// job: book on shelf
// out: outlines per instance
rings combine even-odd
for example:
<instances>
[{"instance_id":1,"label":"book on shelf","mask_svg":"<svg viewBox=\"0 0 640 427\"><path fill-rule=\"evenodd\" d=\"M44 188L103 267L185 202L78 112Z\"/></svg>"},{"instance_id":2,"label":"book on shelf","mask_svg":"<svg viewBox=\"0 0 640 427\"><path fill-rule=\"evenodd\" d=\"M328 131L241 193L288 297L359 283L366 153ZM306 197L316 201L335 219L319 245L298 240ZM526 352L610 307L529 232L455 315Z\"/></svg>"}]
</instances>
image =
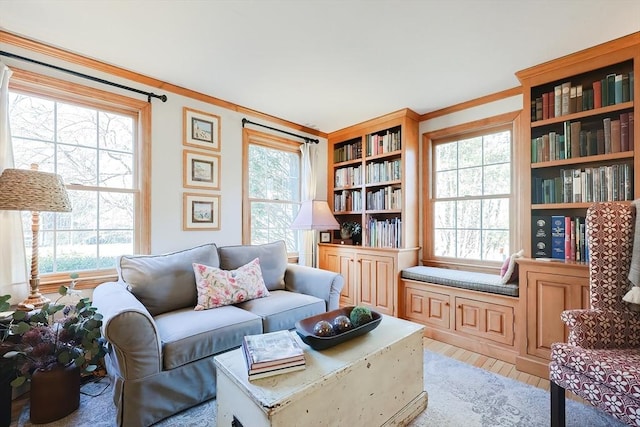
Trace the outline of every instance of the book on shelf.
<instances>
[{"instance_id":1,"label":"book on shelf","mask_svg":"<svg viewBox=\"0 0 640 427\"><path fill-rule=\"evenodd\" d=\"M554 117L558 117L561 116L562 112L562 85L556 85L554 88Z\"/></svg>"},{"instance_id":2,"label":"book on shelf","mask_svg":"<svg viewBox=\"0 0 640 427\"><path fill-rule=\"evenodd\" d=\"M254 335L248 335L244 336L242 345L243 353L247 367L247 372L250 379L256 379L301 369L305 368L305 359L303 350L294 336L291 331L285 330Z\"/></svg>"},{"instance_id":3,"label":"book on shelf","mask_svg":"<svg viewBox=\"0 0 640 427\"><path fill-rule=\"evenodd\" d=\"M611 128L611 152L616 153L621 151L621 135L620 120L616 119L615 120L611 120L610 124Z\"/></svg>"},{"instance_id":4,"label":"book on shelf","mask_svg":"<svg viewBox=\"0 0 640 427\"><path fill-rule=\"evenodd\" d=\"M629 151L630 147L629 142L629 113L621 113L620 116L620 141L621 151Z\"/></svg>"},{"instance_id":5,"label":"book on shelf","mask_svg":"<svg viewBox=\"0 0 640 427\"><path fill-rule=\"evenodd\" d=\"M552 258L552 253L551 216L532 216L532 253L534 258Z\"/></svg>"},{"instance_id":6,"label":"book on shelf","mask_svg":"<svg viewBox=\"0 0 640 427\"><path fill-rule=\"evenodd\" d=\"M555 259L565 259L565 217L557 215L551 215L551 257Z\"/></svg>"},{"instance_id":7,"label":"book on shelf","mask_svg":"<svg viewBox=\"0 0 640 427\"><path fill-rule=\"evenodd\" d=\"M558 215L534 215L532 218L532 250L533 258L541 258L554 260L587 261L588 259L586 240L586 227L584 217L578 216L574 217Z\"/></svg>"},{"instance_id":8,"label":"book on shelf","mask_svg":"<svg viewBox=\"0 0 640 427\"><path fill-rule=\"evenodd\" d=\"M602 106L602 82L599 80L593 82L593 107L596 108L601 108Z\"/></svg>"}]
</instances>

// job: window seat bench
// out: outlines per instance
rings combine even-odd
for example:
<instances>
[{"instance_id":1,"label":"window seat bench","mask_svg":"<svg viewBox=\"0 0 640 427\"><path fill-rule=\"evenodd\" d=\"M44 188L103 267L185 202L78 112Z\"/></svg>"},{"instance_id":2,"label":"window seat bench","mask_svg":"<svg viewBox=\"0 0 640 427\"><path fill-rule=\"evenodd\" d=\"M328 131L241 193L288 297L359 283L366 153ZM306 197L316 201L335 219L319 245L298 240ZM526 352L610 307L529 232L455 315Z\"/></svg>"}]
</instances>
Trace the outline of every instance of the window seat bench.
<instances>
[{"instance_id":1,"label":"window seat bench","mask_svg":"<svg viewBox=\"0 0 640 427\"><path fill-rule=\"evenodd\" d=\"M517 282L513 283L501 284L501 275L465 271L452 269L423 266L416 266L402 270L401 275L402 278L454 287L458 288L504 295L517 297L519 293L519 287Z\"/></svg>"},{"instance_id":2,"label":"window seat bench","mask_svg":"<svg viewBox=\"0 0 640 427\"><path fill-rule=\"evenodd\" d=\"M500 284L500 275L424 266L404 268L401 272L399 295L400 302L399 313L403 318L427 325L425 336L514 364L518 351L515 333L516 327L515 323L519 291L518 283Z\"/></svg>"}]
</instances>

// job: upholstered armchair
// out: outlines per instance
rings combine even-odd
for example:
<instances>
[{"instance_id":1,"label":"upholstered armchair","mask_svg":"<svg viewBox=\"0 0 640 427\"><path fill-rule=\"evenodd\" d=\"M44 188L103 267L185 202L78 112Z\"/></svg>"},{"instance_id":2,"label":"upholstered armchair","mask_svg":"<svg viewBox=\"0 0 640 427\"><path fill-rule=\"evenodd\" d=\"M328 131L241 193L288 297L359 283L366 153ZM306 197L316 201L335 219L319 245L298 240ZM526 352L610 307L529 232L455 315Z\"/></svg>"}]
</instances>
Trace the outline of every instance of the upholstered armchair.
<instances>
[{"instance_id":1,"label":"upholstered armchair","mask_svg":"<svg viewBox=\"0 0 640 427\"><path fill-rule=\"evenodd\" d=\"M550 368L551 394L551 426L565 426L565 389L571 391L597 407L629 425L640 425L640 313L634 310L635 306L622 300L631 287L628 277L632 256L633 240L636 217L635 207L626 203L612 203L596 203L588 209L586 220L588 234L590 295L591 309L564 311L561 317L570 329L567 343L556 343L552 345Z\"/></svg>"}]
</instances>

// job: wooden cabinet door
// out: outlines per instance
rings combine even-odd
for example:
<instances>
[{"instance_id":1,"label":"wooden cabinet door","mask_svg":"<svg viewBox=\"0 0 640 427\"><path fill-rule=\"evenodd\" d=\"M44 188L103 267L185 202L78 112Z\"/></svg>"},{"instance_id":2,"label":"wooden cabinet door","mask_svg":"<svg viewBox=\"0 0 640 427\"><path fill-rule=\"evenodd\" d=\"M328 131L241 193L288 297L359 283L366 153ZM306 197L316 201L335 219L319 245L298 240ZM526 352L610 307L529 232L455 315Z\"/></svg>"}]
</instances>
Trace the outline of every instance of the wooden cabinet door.
<instances>
[{"instance_id":1,"label":"wooden cabinet door","mask_svg":"<svg viewBox=\"0 0 640 427\"><path fill-rule=\"evenodd\" d=\"M514 311L512 307L478 301L466 298L456 297L455 300L456 309L455 318L455 329L458 331L481 337L505 344L513 346L514 342Z\"/></svg>"},{"instance_id":2,"label":"wooden cabinet door","mask_svg":"<svg viewBox=\"0 0 640 427\"><path fill-rule=\"evenodd\" d=\"M448 295L424 290L406 284L404 291L404 307L402 315L404 318L427 325L437 326L448 330L450 323L450 298Z\"/></svg>"},{"instance_id":3,"label":"wooden cabinet door","mask_svg":"<svg viewBox=\"0 0 640 427\"><path fill-rule=\"evenodd\" d=\"M566 342L568 335L568 329L561 320L560 316L563 310L582 308L586 302L588 306L588 279L578 277L528 271L527 279L527 354L549 359L551 344L555 342Z\"/></svg>"},{"instance_id":4,"label":"wooden cabinet door","mask_svg":"<svg viewBox=\"0 0 640 427\"><path fill-rule=\"evenodd\" d=\"M344 279L344 286L341 292L340 301L340 306L345 306L356 305L356 299L354 261L354 253L351 251L339 249L321 247L320 252L320 257L319 268L338 273L342 275Z\"/></svg>"},{"instance_id":5,"label":"wooden cabinet door","mask_svg":"<svg viewBox=\"0 0 640 427\"><path fill-rule=\"evenodd\" d=\"M366 305L383 314L394 315L395 305L395 265L393 257L374 255L370 254L356 253L357 271L356 277L357 299L360 304Z\"/></svg>"}]
</instances>

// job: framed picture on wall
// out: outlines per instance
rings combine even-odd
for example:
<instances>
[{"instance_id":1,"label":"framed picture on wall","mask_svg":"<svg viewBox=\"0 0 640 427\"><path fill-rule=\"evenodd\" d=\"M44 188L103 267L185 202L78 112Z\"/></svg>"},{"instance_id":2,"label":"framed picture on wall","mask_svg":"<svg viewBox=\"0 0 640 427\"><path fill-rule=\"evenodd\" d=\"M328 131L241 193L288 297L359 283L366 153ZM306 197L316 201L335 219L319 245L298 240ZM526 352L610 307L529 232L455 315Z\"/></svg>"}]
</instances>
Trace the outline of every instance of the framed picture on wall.
<instances>
[{"instance_id":1,"label":"framed picture on wall","mask_svg":"<svg viewBox=\"0 0 640 427\"><path fill-rule=\"evenodd\" d=\"M183 107L183 135L184 133L183 145L209 149L215 151L220 151L220 118L219 116L185 107Z\"/></svg>"},{"instance_id":2,"label":"framed picture on wall","mask_svg":"<svg viewBox=\"0 0 640 427\"><path fill-rule=\"evenodd\" d=\"M220 155L209 154L188 150L183 150L183 186L187 188L200 188L212 190L220 190Z\"/></svg>"},{"instance_id":3,"label":"framed picture on wall","mask_svg":"<svg viewBox=\"0 0 640 427\"><path fill-rule=\"evenodd\" d=\"M183 193L183 230L220 230L220 195L215 195L192 193Z\"/></svg>"}]
</instances>

